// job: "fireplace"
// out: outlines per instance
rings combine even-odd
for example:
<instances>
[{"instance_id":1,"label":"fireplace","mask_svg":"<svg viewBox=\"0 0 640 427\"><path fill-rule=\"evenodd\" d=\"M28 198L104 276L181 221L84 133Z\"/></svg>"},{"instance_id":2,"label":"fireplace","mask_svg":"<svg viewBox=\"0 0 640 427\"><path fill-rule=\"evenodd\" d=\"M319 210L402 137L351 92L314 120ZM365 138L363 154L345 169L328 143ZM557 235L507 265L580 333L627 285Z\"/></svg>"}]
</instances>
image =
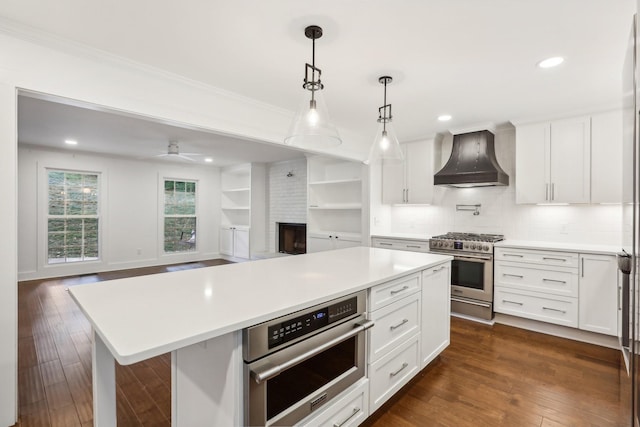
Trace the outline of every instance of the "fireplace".
<instances>
[{"instance_id":1,"label":"fireplace","mask_svg":"<svg viewBox=\"0 0 640 427\"><path fill-rule=\"evenodd\" d=\"M278 229L278 252L290 254L302 254L306 253L306 224L298 223L277 223Z\"/></svg>"}]
</instances>

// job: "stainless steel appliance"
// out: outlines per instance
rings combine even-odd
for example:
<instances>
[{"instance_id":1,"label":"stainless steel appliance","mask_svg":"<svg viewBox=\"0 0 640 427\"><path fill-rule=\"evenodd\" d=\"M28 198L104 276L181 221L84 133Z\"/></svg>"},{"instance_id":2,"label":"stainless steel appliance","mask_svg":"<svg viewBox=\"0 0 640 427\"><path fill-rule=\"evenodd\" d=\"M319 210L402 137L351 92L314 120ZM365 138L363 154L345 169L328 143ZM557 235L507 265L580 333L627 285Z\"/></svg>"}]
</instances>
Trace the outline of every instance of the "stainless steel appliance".
<instances>
[{"instance_id":1,"label":"stainless steel appliance","mask_svg":"<svg viewBox=\"0 0 640 427\"><path fill-rule=\"evenodd\" d=\"M503 235L490 234L458 233L451 232L444 235L434 236L429 243L430 251L453 255L451 278L451 311L457 313L491 321L493 317L493 248L494 243L505 239Z\"/></svg>"},{"instance_id":2,"label":"stainless steel appliance","mask_svg":"<svg viewBox=\"0 0 640 427\"><path fill-rule=\"evenodd\" d=\"M243 332L245 424L250 426L293 425L326 403L365 375L365 330L373 326L373 322L366 320L366 291L355 293L247 328Z\"/></svg>"}]
</instances>

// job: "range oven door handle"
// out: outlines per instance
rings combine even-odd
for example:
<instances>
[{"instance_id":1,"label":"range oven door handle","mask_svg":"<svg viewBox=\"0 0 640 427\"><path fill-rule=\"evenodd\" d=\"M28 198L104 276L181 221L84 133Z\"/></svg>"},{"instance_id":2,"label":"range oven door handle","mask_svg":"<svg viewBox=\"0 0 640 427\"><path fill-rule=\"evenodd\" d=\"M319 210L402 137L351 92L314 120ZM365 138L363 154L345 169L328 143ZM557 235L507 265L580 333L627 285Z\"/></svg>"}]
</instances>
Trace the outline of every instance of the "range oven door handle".
<instances>
[{"instance_id":1,"label":"range oven door handle","mask_svg":"<svg viewBox=\"0 0 640 427\"><path fill-rule=\"evenodd\" d=\"M490 261L492 260L492 256L488 255L489 256L476 255L478 256L471 255L467 255L465 254L464 256L456 255L454 255L454 260L462 260L479 261L477 260L486 261Z\"/></svg>"},{"instance_id":2,"label":"range oven door handle","mask_svg":"<svg viewBox=\"0 0 640 427\"><path fill-rule=\"evenodd\" d=\"M491 304L487 302L478 302L466 300L459 299L454 297L451 297L451 300L457 302L469 304L483 307L488 308L492 307L491 306Z\"/></svg>"},{"instance_id":3,"label":"range oven door handle","mask_svg":"<svg viewBox=\"0 0 640 427\"><path fill-rule=\"evenodd\" d=\"M264 381L268 380L278 375L282 372L302 362L315 356L347 339L351 338L372 327L375 323L371 320L367 320L355 323L356 327L353 329L318 346L308 351L290 359L283 363L278 365L272 365L268 364L259 369L250 369L250 376L259 384Z\"/></svg>"}]
</instances>

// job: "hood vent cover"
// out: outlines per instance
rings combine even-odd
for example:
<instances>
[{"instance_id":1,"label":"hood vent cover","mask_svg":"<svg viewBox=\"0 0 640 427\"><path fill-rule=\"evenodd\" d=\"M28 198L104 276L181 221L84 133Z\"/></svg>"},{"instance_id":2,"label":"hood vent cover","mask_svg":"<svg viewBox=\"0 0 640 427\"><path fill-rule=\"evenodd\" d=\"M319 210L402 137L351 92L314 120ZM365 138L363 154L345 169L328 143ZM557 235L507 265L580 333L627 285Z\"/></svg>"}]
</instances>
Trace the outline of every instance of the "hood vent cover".
<instances>
[{"instance_id":1,"label":"hood vent cover","mask_svg":"<svg viewBox=\"0 0 640 427\"><path fill-rule=\"evenodd\" d=\"M496 159L493 133L487 130L454 135L452 151L450 158L443 168L434 175L434 184L456 187L471 187L509 185L509 177L502 169Z\"/></svg>"}]
</instances>

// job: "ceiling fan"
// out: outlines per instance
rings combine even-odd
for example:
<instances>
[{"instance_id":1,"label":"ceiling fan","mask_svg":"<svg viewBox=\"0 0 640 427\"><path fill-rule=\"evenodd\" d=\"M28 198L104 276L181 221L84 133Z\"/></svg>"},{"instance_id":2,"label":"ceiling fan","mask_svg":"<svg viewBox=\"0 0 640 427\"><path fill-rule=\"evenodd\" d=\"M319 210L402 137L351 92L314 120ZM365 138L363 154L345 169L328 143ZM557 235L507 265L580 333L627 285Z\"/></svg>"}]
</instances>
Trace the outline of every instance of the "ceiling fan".
<instances>
[{"instance_id":1,"label":"ceiling fan","mask_svg":"<svg viewBox=\"0 0 640 427\"><path fill-rule=\"evenodd\" d=\"M192 162L196 160L188 156L199 155L198 153L180 153L179 146L179 141L170 141L168 145L167 152L165 153L156 155L155 157L165 157L169 159L175 159L188 161Z\"/></svg>"}]
</instances>

